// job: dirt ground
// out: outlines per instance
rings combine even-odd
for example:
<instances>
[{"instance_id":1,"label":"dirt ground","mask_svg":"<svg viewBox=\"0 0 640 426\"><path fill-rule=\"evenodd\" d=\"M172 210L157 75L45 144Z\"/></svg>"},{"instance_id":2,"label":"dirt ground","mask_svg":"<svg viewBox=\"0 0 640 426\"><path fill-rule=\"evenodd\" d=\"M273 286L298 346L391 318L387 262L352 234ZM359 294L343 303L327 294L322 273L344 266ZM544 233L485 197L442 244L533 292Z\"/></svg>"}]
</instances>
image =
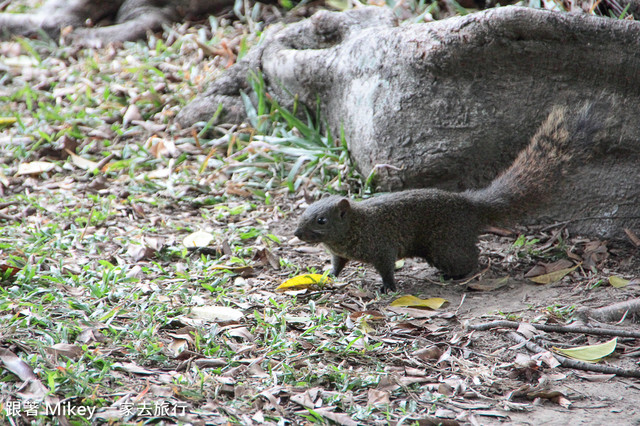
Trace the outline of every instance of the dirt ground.
<instances>
[{"instance_id":1,"label":"dirt ground","mask_svg":"<svg viewBox=\"0 0 640 426\"><path fill-rule=\"evenodd\" d=\"M419 259L406 260L402 268L396 271L399 293L448 299L447 311L451 314L431 319L431 327L442 327L450 337L469 333L465 325L483 323L509 316L521 321L547 321L551 323L571 321L571 313L562 318L556 314L567 309L571 312L585 307L595 308L640 297L638 282L624 289L613 288L606 283L593 288L595 283L606 281L606 273L637 277L640 271L639 249L628 242L595 242L610 247L615 255L610 252L600 257L600 265L605 274L591 274L583 270L552 284L539 285L522 276L534 266L545 262L513 249L514 236L503 237L485 233L481 238L481 275L476 279L441 283L438 271ZM507 378L492 389L482 389L486 393L471 404L480 414L467 418L472 424L573 425L640 424L640 379L607 375L558 367L551 369L542 366L540 376L531 380L529 385L559 392L571 402L565 406L544 398L514 398L514 404L503 402L511 386L518 388L518 382ZM476 331L467 339L470 353L481 354L479 364L500 376L500 369L510 369L517 354L527 353L526 349L505 337L500 328L489 331ZM368 308L386 307L393 298L385 294L376 299L371 293L381 285L381 279L370 266L352 265L346 268L342 278L350 283L349 287L363 289ZM305 252L300 263L313 265L320 269L329 267L329 255L320 247L310 248L294 238L292 250ZM605 363L631 369L639 369L638 339L626 339L624 345L630 358L617 353ZM591 344L592 339L583 335L566 335L553 333L546 336L547 343L576 345ZM568 237L567 252L585 255L584 246L595 243L589 239ZM636 313L615 326L638 331L639 317ZM554 231L531 236L540 240L529 248L546 247L545 241ZM497 288L477 289L477 283L488 283L491 288L495 281L505 277L509 278ZM293 227L288 223L278 227L278 232L291 235ZM455 398L450 402L455 408L469 407L456 405ZM443 401L442 407L452 407Z\"/></svg>"}]
</instances>

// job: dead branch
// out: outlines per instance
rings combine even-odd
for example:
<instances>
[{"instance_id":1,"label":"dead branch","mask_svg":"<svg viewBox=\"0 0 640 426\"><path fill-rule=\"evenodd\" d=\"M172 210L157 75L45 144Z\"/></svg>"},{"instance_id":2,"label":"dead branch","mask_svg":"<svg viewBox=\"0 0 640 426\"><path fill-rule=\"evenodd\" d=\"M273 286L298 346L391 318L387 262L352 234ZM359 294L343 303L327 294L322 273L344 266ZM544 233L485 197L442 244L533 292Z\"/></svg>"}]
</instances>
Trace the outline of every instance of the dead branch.
<instances>
[{"instance_id":1,"label":"dead branch","mask_svg":"<svg viewBox=\"0 0 640 426\"><path fill-rule=\"evenodd\" d=\"M4 220L12 222L13 221L20 221L21 219L21 215L10 215L0 212L0 220Z\"/></svg>"},{"instance_id":2,"label":"dead branch","mask_svg":"<svg viewBox=\"0 0 640 426\"><path fill-rule=\"evenodd\" d=\"M16 205L19 203L16 201L10 201L8 202L1 202L0 205L0 209L3 209L12 206Z\"/></svg>"},{"instance_id":3,"label":"dead branch","mask_svg":"<svg viewBox=\"0 0 640 426\"><path fill-rule=\"evenodd\" d=\"M614 374L619 376L640 378L640 370L632 370L598 364L592 364L567 358L563 356L550 352L560 363L563 367L607 374ZM506 334L509 338L517 343L523 344L530 351L536 353L546 352L547 350L529 341L524 337L517 333L509 331Z\"/></svg>"},{"instance_id":4,"label":"dead branch","mask_svg":"<svg viewBox=\"0 0 640 426\"><path fill-rule=\"evenodd\" d=\"M587 308L581 308L576 313L576 317L586 323L590 320L594 320L602 322L611 322L618 321L625 317L626 315L640 312L640 299L638 298L617 303L607 306L595 309Z\"/></svg>"},{"instance_id":5,"label":"dead branch","mask_svg":"<svg viewBox=\"0 0 640 426\"><path fill-rule=\"evenodd\" d=\"M625 337L640 338L640 331L634 331L600 327L578 326L566 326L542 324L530 324L536 329L548 332L571 333L575 333L595 335L614 336ZM467 328L471 330L484 331L494 328L500 327L517 329L521 323L516 321L500 320L499 320L486 323L470 325Z\"/></svg>"}]
</instances>

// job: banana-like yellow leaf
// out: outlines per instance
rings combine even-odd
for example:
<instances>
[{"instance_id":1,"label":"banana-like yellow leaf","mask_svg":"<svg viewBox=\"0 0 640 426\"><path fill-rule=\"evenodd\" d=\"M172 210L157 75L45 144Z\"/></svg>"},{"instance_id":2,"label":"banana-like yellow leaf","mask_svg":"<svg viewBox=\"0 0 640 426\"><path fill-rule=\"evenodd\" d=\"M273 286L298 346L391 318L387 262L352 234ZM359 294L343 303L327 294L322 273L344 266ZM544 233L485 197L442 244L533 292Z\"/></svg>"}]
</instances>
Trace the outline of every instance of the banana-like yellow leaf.
<instances>
[{"instance_id":1,"label":"banana-like yellow leaf","mask_svg":"<svg viewBox=\"0 0 640 426\"><path fill-rule=\"evenodd\" d=\"M0 127L8 126L13 124L17 122L17 119L14 117L0 117Z\"/></svg>"},{"instance_id":2,"label":"banana-like yellow leaf","mask_svg":"<svg viewBox=\"0 0 640 426\"><path fill-rule=\"evenodd\" d=\"M630 281L620 277L616 276L610 276L608 280L611 286L615 287L616 288L621 288L627 286L630 282Z\"/></svg>"},{"instance_id":3,"label":"banana-like yellow leaf","mask_svg":"<svg viewBox=\"0 0 640 426\"><path fill-rule=\"evenodd\" d=\"M550 284L556 282L560 280L565 276L575 270L579 266L579 264L570 268L561 269L547 274L545 274L530 278L530 280L536 283L541 284Z\"/></svg>"},{"instance_id":4,"label":"banana-like yellow leaf","mask_svg":"<svg viewBox=\"0 0 640 426\"><path fill-rule=\"evenodd\" d=\"M289 279L284 282L276 288L277 291L300 290L305 289L309 287L314 285L323 284L329 282L329 278L325 277L321 274L302 274Z\"/></svg>"},{"instance_id":5,"label":"banana-like yellow leaf","mask_svg":"<svg viewBox=\"0 0 640 426\"><path fill-rule=\"evenodd\" d=\"M390 306L401 307L426 307L435 310L440 308L448 300L441 298L437 298L421 299L417 297L411 295L407 295L399 298L391 302Z\"/></svg>"},{"instance_id":6,"label":"banana-like yellow leaf","mask_svg":"<svg viewBox=\"0 0 640 426\"><path fill-rule=\"evenodd\" d=\"M601 344L565 349L554 347L554 351L571 358L587 362L596 362L609 355L614 352L617 342L617 337L609 341Z\"/></svg>"},{"instance_id":7,"label":"banana-like yellow leaf","mask_svg":"<svg viewBox=\"0 0 640 426\"><path fill-rule=\"evenodd\" d=\"M235 272L240 271L246 270L252 267L248 266L240 266L220 265L213 265L209 267L209 269L216 270L227 270Z\"/></svg>"}]
</instances>

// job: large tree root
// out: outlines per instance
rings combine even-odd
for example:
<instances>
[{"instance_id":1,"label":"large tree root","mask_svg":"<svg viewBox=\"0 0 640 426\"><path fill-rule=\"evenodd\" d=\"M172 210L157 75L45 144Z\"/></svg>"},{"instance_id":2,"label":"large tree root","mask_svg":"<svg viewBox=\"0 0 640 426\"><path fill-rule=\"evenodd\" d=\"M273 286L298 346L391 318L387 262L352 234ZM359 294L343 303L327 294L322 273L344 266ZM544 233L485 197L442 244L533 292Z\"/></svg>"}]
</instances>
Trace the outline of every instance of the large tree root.
<instances>
[{"instance_id":1,"label":"large tree root","mask_svg":"<svg viewBox=\"0 0 640 426\"><path fill-rule=\"evenodd\" d=\"M634 314L640 312L640 299L632 299L627 301L617 303L596 309L586 308L581 308L576 312L576 316L587 324L590 320L594 320L602 322L612 322L621 320L624 317L629 314Z\"/></svg>"},{"instance_id":2,"label":"large tree root","mask_svg":"<svg viewBox=\"0 0 640 426\"><path fill-rule=\"evenodd\" d=\"M353 160L365 177L375 170L377 183L384 189L433 186L454 190L476 188L489 182L513 160L554 105L576 106L593 99L607 99L596 105L597 115L605 128L600 143L604 150L592 161L558 181L558 200L534 215L547 221L566 222L573 232L624 239L623 228L640 229L640 174L636 172L640 157L640 126L636 126L640 105L640 23L515 7L504 7L430 23L399 26L388 8L366 7L340 13L320 12L305 21L269 31L263 42L181 111L176 120L183 126L210 119L221 102L234 119L242 118L243 110L240 91L248 92L247 70L261 71L271 95L281 104L291 108L296 98L313 110L318 104L334 136L344 132Z\"/></svg>"}]
</instances>

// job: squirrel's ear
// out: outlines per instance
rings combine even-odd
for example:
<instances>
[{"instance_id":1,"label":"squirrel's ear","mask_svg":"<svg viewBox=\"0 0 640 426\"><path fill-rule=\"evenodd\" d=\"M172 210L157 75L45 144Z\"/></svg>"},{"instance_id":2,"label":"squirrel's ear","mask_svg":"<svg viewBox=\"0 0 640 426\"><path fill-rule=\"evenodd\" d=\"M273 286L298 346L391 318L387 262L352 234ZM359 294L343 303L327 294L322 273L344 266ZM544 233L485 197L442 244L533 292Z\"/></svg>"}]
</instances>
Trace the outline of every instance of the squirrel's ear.
<instances>
[{"instance_id":1,"label":"squirrel's ear","mask_svg":"<svg viewBox=\"0 0 640 426\"><path fill-rule=\"evenodd\" d=\"M338 201L337 206L337 207L340 212L342 217L346 212L348 212L349 211L351 207L348 199L347 198L343 198Z\"/></svg>"}]
</instances>

